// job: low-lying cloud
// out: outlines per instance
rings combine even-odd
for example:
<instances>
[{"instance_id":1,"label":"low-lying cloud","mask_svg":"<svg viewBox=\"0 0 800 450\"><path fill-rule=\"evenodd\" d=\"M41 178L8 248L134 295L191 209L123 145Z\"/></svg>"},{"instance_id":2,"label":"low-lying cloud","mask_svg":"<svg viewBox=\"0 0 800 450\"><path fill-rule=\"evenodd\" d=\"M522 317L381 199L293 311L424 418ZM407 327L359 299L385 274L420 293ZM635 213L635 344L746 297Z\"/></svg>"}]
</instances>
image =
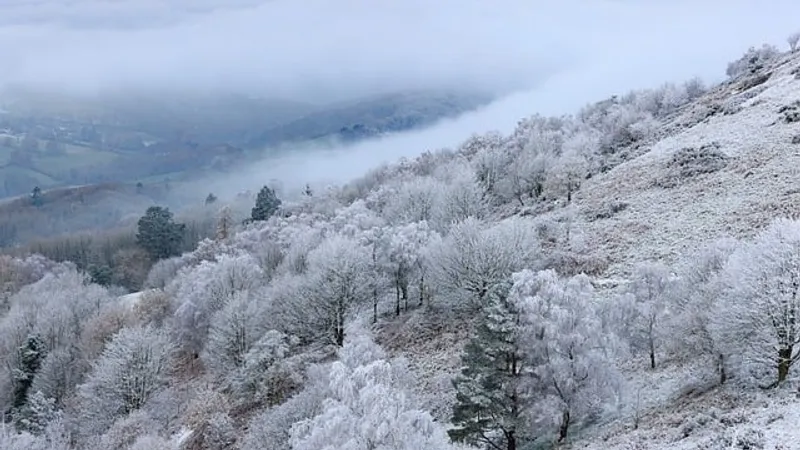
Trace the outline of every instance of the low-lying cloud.
<instances>
[{"instance_id":1,"label":"low-lying cloud","mask_svg":"<svg viewBox=\"0 0 800 450\"><path fill-rule=\"evenodd\" d=\"M382 139L319 154L313 152L254 168L252 177L238 177L235 189L245 188L242 183L278 177L303 182L319 178L344 181L381 162L418 154L424 150L457 145L472 133L496 129L509 131L519 118L537 112L545 114L571 113L585 103L635 88L652 87L666 81L680 81L697 75L709 81L722 77L727 62L739 56L749 46L769 42L785 47L785 37L799 26L792 13L796 2L785 0L672 1L596 0L533 1L529 0L409 0L390 2L364 0L126 0L0 0L0 82L80 92L124 88L194 89L242 92L323 103L376 93L436 87L482 89L506 96L488 107L429 130Z\"/></svg>"},{"instance_id":2,"label":"low-lying cloud","mask_svg":"<svg viewBox=\"0 0 800 450\"><path fill-rule=\"evenodd\" d=\"M6 3L0 5L0 58L5 61L1 80L59 89L86 90L147 86L234 90L314 101L341 100L352 96L416 88L455 87L500 91L529 87L529 82L575 58L556 24L523 1L486 2L475 0L408 0L401 2L378 2L363 0L246 1L208 0L198 3L194 0L105 2L98 0L79 0L66 7L63 0Z\"/></svg>"},{"instance_id":3,"label":"low-lying cloud","mask_svg":"<svg viewBox=\"0 0 800 450\"><path fill-rule=\"evenodd\" d=\"M345 182L382 163L395 161L401 157L415 157L424 151L456 146L472 134L495 130L511 132L518 120L534 113L556 115L573 113L587 103L635 89L655 87L667 81L679 82L698 76L709 82L719 81L724 75L726 63L738 57L749 47L767 42L786 48L785 38L797 26L783 13L790 10L790 2L776 1L765 11L763 3L751 1L734 1L723 4L701 4L681 0L673 2L649 2L613 1L579 5L570 1L574 14L566 14L569 6L542 7L550 27L539 30L534 26L518 31L517 39L506 42L507 49L511 54L517 41L534 40L542 33L552 38L559 35L561 45L571 49L566 53L577 56L531 82L531 87L514 92L485 107L454 120L447 120L430 129L402 134L335 149L299 149L293 156L267 161L233 177L218 180L213 186L221 191L254 189L271 179L279 179L287 188L298 188L307 182ZM508 13L519 18L522 12ZM512 2L520 8L521 2Z\"/></svg>"},{"instance_id":4,"label":"low-lying cloud","mask_svg":"<svg viewBox=\"0 0 800 450\"><path fill-rule=\"evenodd\" d=\"M668 73L677 66L685 68L718 65L734 51L763 40L781 40L795 26L792 2L786 0L705 2L689 1L578 0L542 1L520 0L408 0L392 2L361 0L41 0L0 0L0 82L24 84L57 89L90 91L126 87L188 88L230 90L315 101L339 100L358 95L425 87L463 87L506 93L533 87L537 81L566 69L601 63L615 67L648 67ZM583 83L597 83L588 76Z\"/></svg>"}]
</instances>

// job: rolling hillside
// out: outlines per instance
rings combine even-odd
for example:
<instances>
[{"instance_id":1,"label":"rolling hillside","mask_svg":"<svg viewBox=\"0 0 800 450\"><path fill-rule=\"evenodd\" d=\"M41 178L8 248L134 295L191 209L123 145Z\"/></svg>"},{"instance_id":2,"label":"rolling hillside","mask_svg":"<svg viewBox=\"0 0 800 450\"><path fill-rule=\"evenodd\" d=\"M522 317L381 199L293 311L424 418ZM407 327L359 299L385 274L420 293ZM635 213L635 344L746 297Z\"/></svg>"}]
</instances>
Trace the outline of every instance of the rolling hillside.
<instances>
[{"instance_id":1,"label":"rolling hillside","mask_svg":"<svg viewBox=\"0 0 800 450\"><path fill-rule=\"evenodd\" d=\"M275 155L278 147L309 141L355 141L429 126L441 119L456 116L489 102L490 97L468 93L419 92L394 94L328 105L318 105L278 99L192 92L116 92L93 97L11 90L0 93L0 198L28 193L35 186L48 188L97 183L175 180L204 176L210 172L231 170L238 164Z\"/></svg>"}]
</instances>

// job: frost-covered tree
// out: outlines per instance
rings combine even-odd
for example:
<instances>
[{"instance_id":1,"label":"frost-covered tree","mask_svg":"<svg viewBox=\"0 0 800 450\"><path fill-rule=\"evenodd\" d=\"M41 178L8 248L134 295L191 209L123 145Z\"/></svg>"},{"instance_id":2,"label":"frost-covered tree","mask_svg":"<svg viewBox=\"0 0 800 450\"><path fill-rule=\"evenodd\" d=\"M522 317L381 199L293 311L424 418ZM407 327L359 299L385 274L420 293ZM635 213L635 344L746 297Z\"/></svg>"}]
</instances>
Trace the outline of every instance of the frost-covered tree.
<instances>
[{"instance_id":1,"label":"frost-covered tree","mask_svg":"<svg viewBox=\"0 0 800 450\"><path fill-rule=\"evenodd\" d=\"M145 327L124 328L109 343L86 380L78 389L81 435L97 435L106 430L116 419L142 407L152 394L167 383L174 364L174 345L164 331Z\"/></svg>"},{"instance_id":2,"label":"frost-covered tree","mask_svg":"<svg viewBox=\"0 0 800 450\"><path fill-rule=\"evenodd\" d=\"M767 44L763 44L760 48L750 47L741 58L728 64L725 74L734 79L747 75L752 75L779 56L780 52L775 46Z\"/></svg>"},{"instance_id":3,"label":"frost-covered tree","mask_svg":"<svg viewBox=\"0 0 800 450\"><path fill-rule=\"evenodd\" d=\"M451 164L441 169L443 173L441 176L445 182L438 193L437 200L434 211L434 219L431 223L436 224L437 230L446 230L453 224L471 218L483 218L487 210L487 201L484 190L477 181L473 172L467 164Z\"/></svg>"},{"instance_id":4,"label":"frost-covered tree","mask_svg":"<svg viewBox=\"0 0 800 450\"><path fill-rule=\"evenodd\" d=\"M675 280L671 274L670 268L660 263L641 263L635 267L626 294L620 298L621 302L618 306L624 309L625 318L619 325L624 328L621 333L629 338L631 344L634 349L643 351L648 355L650 368L655 370L657 361L656 356L657 352L662 345L667 323L666 319L670 310L670 301L674 293Z\"/></svg>"},{"instance_id":5,"label":"frost-covered tree","mask_svg":"<svg viewBox=\"0 0 800 450\"><path fill-rule=\"evenodd\" d=\"M548 175L556 161L555 155L546 153L537 153L521 152L507 168L499 184L499 191L505 199L515 199L523 207L527 198L538 200L543 193L548 179Z\"/></svg>"},{"instance_id":6,"label":"frost-covered tree","mask_svg":"<svg viewBox=\"0 0 800 450\"><path fill-rule=\"evenodd\" d=\"M12 405L15 408L21 408L26 404L27 400L28 392L33 382L34 376L39 369L44 358L46 349L40 337L36 335L29 335L23 344L17 348L17 364L12 373L13 380L15 381L14 392L14 399Z\"/></svg>"},{"instance_id":7,"label":"frost-covered tree","mask_svg":"<svg viewBox=\"0 0 800 450\"><path fill-rule=\"evenodd\" d=\"M386 266L395 291L395 314L400 315L402 303L408 311L409 288L421 247L425 243L416 238L417 225L415 223L407 226L394 228L387 232L386 253Z\"/></svg>"},{"instance_id":8,"label":"frost-covered tree","mask_svg":"<svg viewBox=\"0 0 800 450\"><path fill-rule=\"evenodd\" d=\"M274 190L267 186L263 186L257 195L255 204L251 211L251 221L265 221L274 215L281 206L282 202L277 196Z\"/></svg>"},{"instance_id":9,"label":"frost-covered tree","mask_svg":"<svg viewBox=\"0 0 800 450\"><path fill-rule=\"evenodd\" d=\"M241 440L241 449L246 450L294 450L289 444L293 424L312 419L323 411L323 402L332 396L331 387L330 366L326 364L313 364L307 369L302 390L298 392L282 403L264 411L251 421L248 434ZM352 369L386 358L385 352L362 330L357 327L348 329L344 346L339 349L339 362Z\"/></svg>"},{"instance_id":10,"label":"frost-covered tree","mask_svg":"<svg viewBox=\"0 0 800 450\"><path fill-rule=\"evenodd\" d=\"M149 434L143 434L137 438L135 442L131 446L128 450L178 450L178 446L174 443L162 437Z\"/></svg>"},{"instance_id":11,"label":"frost-covered tree","mask_svg":"<svg viewBox=\"0 0 800 450\"><path fill-rule=\"evenodd\" d=\"M387 232L392 228L386 227L376 227L368 229L359 235L359 242L369 249L370 257L370 264L369 269L373 280L372 287L372 322L377 324L378 318L378 308L382 292L384 285L388 284L383 269L387 244Z\"/></svg>"},{"instance_id":12,"label":"frost-covered tree","mask_svg":"<svg viewBox=\"0 0 800 450\"><path fill-rule=\"evenodd\" d=\"M538 394L534 405L530 405L534 416L542 418L545 426L549 419L558 426L558 441L565 440L572 425L603 410L606 402L614 396L620 383L620 378L609 361L609 355L614 353L613 340L606 336L593 298L594 294L590 279L584 275L578 275L568 279L561 279L553 269L536 273L526 270L514 274L510 298L520 316L518 323L524 362L533 374L530 389Z\"/></svg>"},{"instance_id":13,"label":"frost-covered tree","mask_svg":"<svg viewBox=\"0 0 800 450\"><path fill-rule=\"evenodd\" d=\"M736 240L727 238L712 243L702 248L686 259L679 270L677 289L674 299L675 313L670 317L667 326L670 339L671 353L689 360L699 358L709 361L704 367L712 367L722 384L728 379L725 367L724 354L712 330L713 319L717 314L718 300L722 294L724 286L720 276L730 256L740 244Z\"/></svg>"},{"instance_id":14,"label":"frost-covered tree","mask_svg":"<svg viewBox=\"0 0 800 450\"><path fill-rule=\"evenodd\" d=\"M236 292L257 290L264 281L264 275L257 261L246 252L233 255L221 255L214 261L204 261L195 267L184 268L166 290L176 297L179 306L176 311L180 340L188 351L199 352L203 347L212 315L224 307Z\"/></svg>"},{"instance_id":15,"label":"frost-covered tree","mask_svg":"<svg viewBox=\"0 0 800 450\"><path fill-rule=\"evenodd\" d=\"M510 282L503 282L493 285L486 295L486 303L481 312L480 321L474 335L467 343L462 358L462 372L455 378L456 398L452 419L454 428L447 432L454 441L475 445L482 445L497 449L516 450L527 432L532 431L527 422L527 412L536 399L529 388L531 373L524 353L522 331L520 327L520 313L515 303L509 299Z\"/></svg>"},{"instance_id":16,"label":"frost-covered tree","mask_svg":"<svg viewBox=\"0 0 800 450\"><path fill-rule=\"evenodd\" d=\"M479 184L486 190L487 194L497 196L498 194L498 185L507 175L507 168L510 158L507 152L500 149L487 149L476 154L472 161L476 178Z\"/></svg>"},{"instance_id":17,"label":"frost-covered tree","mask_svg":"<svg viewBox=\"0 0 800 450\"><path fill-rule=\"evenodd\" d=\"M716 311L714 328L720 342L724 344L728 354L739 354L746 368L750 368L757 381L767 377L774 380L773 385L780 384L788 378L791 369L800 357L800 222L781 219L773 223L750 243L744 245L731 255L724 269L725 288Z\"/></svg>"},{"instance_id":18,"label":"frost-covered tree","mask_svg":"<svg viewBox=\"0 0 800 450\"><path fill-rule=\"evenodd\" d=\"M431 270L436 286L455 301L467 306L480 307L486 294L492 286L508 279L512 273L531 265L538 254L538 242L533 227L523 219L508 219L486 229L478 220L470 218L454 226L447 237L434 244L430 252Z\"/></svg>"},{"instance_id":19,"label":"frost-covered tree","mask_svg":"<svg viewBox=\"0 0 800 450\"><path fill-rule=\"evenodd\" d=\"M38 435L42 434L50 423L61 418L61 414L56 405L56 400L53 398L48 398L39 390L28 396L26 404L22 409L16 418L17 428L32 433L30 434Z\"/></svg>"},{"instance_id":20,"label":"frost-covered tree","mask_svg":"<svg viewBox=\"0 0 800 450\"><path fill-rule=\"evenodd\" d=\"M220 241L224 241L228 239L233 232L234 225L233 221L232 212L230 206L227 205L220 209L217 215L217 222L215 238Z\"/></svg>"},{"instance_id":21,"label":"frost-covered tree","mask_svg":"<svg viewBox=\"0 0 800 450\"><path fill-rule=\"evenodd\" d=\"M554 194L566 196L567 203L571 203L573 194L577 191L590 172L591 166L591 156L594 149L598 144L594 135L586 133L573 136L565 142L559 155L553 162L548 179Z\"/></svg>"},{"instance_id":22,"label":"frost-covered tree","mask_svg":"<svg viewBox=\"0 0 800 450\"><path fill-rule=\"evenodd\" d=\"M292 450L361 450L365 449L398 450L450 450L454 448L449 442L444 429L427 413L418 408L407 390L411 380L404 361L380 359L360 364L353 364L345 360L334 362L329 370L329 392L322 404L321 411L313 417L296 423L292 427L290 442Z\"/></svg>"},{"instance_id":23,"label":"frost-covered tree","mask_svg":"<svg viewBox=\"0 0 800 450\"><path fill-rule=\"evenodd\" d=\"M335 345L342 346L345 335L345 322L355 307L369 302L372 297L372 282L369 271L371 258L369 250L354 240L339 236L332 236L309 254L308 261L308 274L302 285L301 294L296 303L296 324L311 328L311 335L325 334Z\"/></svg>"},{"instance_id":24,"label":"frost-covered tree","mask_svg":"<svg viewBox=\"0 0 800 450\"><path fill-rule=\"evenodd\" d=\"M0 424L0 448L7 450L74 450L70 443L70 439L63 422L58 418L46 428L43 433L37 436L27 432L18 432L11 427Z\"/></svg>"},{"instance_id":25,"label":"frost-covered tree","mask_svg":"<svg viewBox=\"0 0 800 450\"><path fill-rule=\"evenodd\" d=\"M258 298L246 291L240 291L235 293L222 309L216 312L211 318L207 341L203 352L201 356L210 373L218 377L233 376L244 364L245 356L250 350L255 342L264 331L263 305L259 304Z\"/></svg>"},{"instance_id":26,"label":"frost-covered tree","mask_svg":"<svg viewBox=\"0 0 800 450\"><path fill-rule=\"evenodd\" d=\"M138 439L138 437L151 433L157 433L162 427L148 415L145 411L137 410L116 420L106 432L101 435L91 437L82 448L89 450L128 450Z\"/></svg>"},{"instance_id":27,"label":"frost-covered tree","mask_svg":"<svg viewBox=\"0 0 800 450\"><path fill-rule=\"evenodd\" d=\"M440 182L431 177L416 177L402 183L393 189L394 193L388 198L383 213L389 223L398 224L433 220L439 203L439 197L446 187Z\"/></svg>"},{"instance_id":28,"label":"frost-covered tree","mask_svg":"<svg viewBox=\"0 0 800 450\"><path fill-rule=\"evenodd\" d=\"M787 37L787 43L788 43L790 47L790 51L793 52L797 49L798 42L800 41L800 32L797 32L793 33Z\"/></svg>"},{"instance_id":29,"label":"frost-covered tree","mask_svg":"<svg viewBox=\"0 0 800 450\"><path fill-rule=\"evenodd\" d=\"M241 398L246 398L252 401L263 401L271 405L281 403L295 390L303 383L304 361L302 357L292 358L299 343L298 339L275 330L269 330L258 339L244 356L241 368L232 376L233 391Z\"/></svg>"},{"instance_id":30,"label":"frost-covered tree","mask_svg":"<svg viewBox=\"0 0 800 450\"><path fill-rule=\"evenodd\" d=\"M61 406L64 400L70 397L84 374L89 368L89 363L76 347L69 346L58 348L48 353L44 359L41 367L34 377L30 392L41 392L45 397L55 399L56 405Z\"/></svg>"},{"instance_id":31,"label":"frost-covered tree","mask_svg":"<svg viewBox=\"0 0 800 450\"><path fill-rule=\"evenodd\" d=\"M242 450L293 450L289 444L292 426L296 423L311 418L321 410L321 405L327 394L329 381L328 371L319 366L312 366L309 370L309 378L306 382L303 390L292 396L286 401L265 410L253 418L249 425L249 430L240 441Z\"/></svg>"},{"instance_id":32,"label":"frost-covered tree","mask_svg":"<svg viewBox=\"0 0 800 450\"><path fill-rule=\"evenodd\" d=\"M61 354L63 349L75 349L82 333L93 314L104 304L111 301L108 291L100 286L89 284L87 277L71 267L63 270L55 270L34 283L24 287L11 298L11 308L0 320L0 354L4 355L4 364L0 366L0 409L7 412L15 403L17 409L23 405L30 390L44 370L50 375L48 359L54 354ZM85 369L86 362L77 351L69 351L70 359L59 361L67 364L64 371L80 377ZM66 392L74 387L75 377L70 377L60 380L69 383L63 387ZM42 387L37 387L59 402L61 398L58 393L49 391Z\"/></svg>"}]
</instances>

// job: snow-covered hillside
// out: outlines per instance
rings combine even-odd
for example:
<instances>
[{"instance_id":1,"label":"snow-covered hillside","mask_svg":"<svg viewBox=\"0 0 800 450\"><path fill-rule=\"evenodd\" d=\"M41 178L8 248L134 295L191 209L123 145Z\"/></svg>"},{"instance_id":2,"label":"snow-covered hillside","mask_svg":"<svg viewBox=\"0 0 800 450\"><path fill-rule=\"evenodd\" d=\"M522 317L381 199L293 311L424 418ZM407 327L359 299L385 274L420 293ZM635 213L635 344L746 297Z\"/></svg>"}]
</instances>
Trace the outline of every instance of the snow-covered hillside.
<instances>
[{"instance_id":1,"label":"snow-covered hillside","mask_svg":"<svg viewBox=\"0 0 800 450\"><path fill-rule=\"evenodd\" d=\"M587 106L571 117L525 117L510 135L491 133L470 138L457 148L440 150L378 168L350 183L321 192L306 191L298 200L256 205L251 223L237 227L223 207L215 240L204 240L195 251L155 263L143 291L121 297L91 281L71 263L57 263L38 257L0 258L0 356L0 407L9 419L0 434L0 447L14 449L436 450L565 448L610 449L800 449L797 361L800 357L800 225L800 205L800 54L753 48L727 69L731 80L708 89L696 80L635 92Z\"/></svg>"},{"instance_id":2,"label":"snow-covered hillside","mask_svg":"<svg viewBox=\"0 0 800 450\"><path fill-rule=\"evenodd\" d=\"M785 56L774 65L745 80L722 85L682 108L662 125L664 136L638 149L641 155L603 174L586 181L575 197L575 205L586 222L587 247L593 251L609 255L613 262L611 272L624 271L631 261L646 259L661 259L671 263L704 241L727 235L734 237L749 237L776 217L794 217L800 213L800 140L800 120L787 121L793 111L800 111L800 80L797 76L800 61L796 54ZM719 154L725 164L713 173L690 174L692 164L700 168ZM612 203L625 204L625 208L607 219L592 220L599 210ZM686 147L695 150L696 161L683 161L685 174L681 174L682 167L673 162ZM747 88L747 82L762 75L770 75L762 84Z\"/></svg>"}]
</instances>

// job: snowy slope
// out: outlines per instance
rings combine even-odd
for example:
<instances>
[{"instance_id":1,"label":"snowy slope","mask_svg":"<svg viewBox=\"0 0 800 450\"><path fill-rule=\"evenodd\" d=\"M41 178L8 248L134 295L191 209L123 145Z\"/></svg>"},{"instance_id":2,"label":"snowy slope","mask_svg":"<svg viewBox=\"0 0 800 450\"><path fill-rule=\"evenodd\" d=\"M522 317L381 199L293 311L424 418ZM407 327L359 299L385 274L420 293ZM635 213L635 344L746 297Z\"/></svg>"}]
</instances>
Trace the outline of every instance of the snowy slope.
<instances>
[{"instance_id":1,"label":"snowy slope","mask_svg":"<svg viewBox=\"0 0 800 450\"><path fill-rule=\"evenodd\" d=\"M663 123L659 137L636 151L638 155L604 173L585 181L573 201L584 229L587 247L596 256L607 256L611 264L604 276L608 279L624 279L633 265L643 260L659 260L672 265L705 242L727 236L739 238L751 237L776 217L800 217L800 136L800 118L791 117L800 107L800 59L797 55L788 55L750 79L722 84ZM636 405L635 396L641 396L638 413L629 406L612 422L583 431L568 448L605 450L662 449L800 449L800 394L794 386L771 392L753 392L731 385L707 391L698 385L693 393L690 368L669 364L653 372L638 367L626 371L629 385L622 404ZM684 149L705 147L727 157L719 170L683 178L668 179L675 171L670 162ZM625 203L627 207L608 218L595 219L599 206L611 203ZM767 82L748 88L748 80L768 77ZM633 427L636 415L640 416L638 429ZM564 214L556 208L549 216Z\"/></svg>"},{"instance_id":2,"label":"snowy slope","mask_svg":"<svg viewBox=\"0 0 800 450\"><path fill-rule=\"evenodd\" d=\"M698 242L728 235L735 237L752 236L756 230L777 216L791 216L800 213L800 144L792 144L792 138L800 133L800 122L785 123L779 109L800 100L800 81L792 72L800 63L800 58L795 56L782 59L766 83L740 92L740 82L722 85L697 101L690 104L663 126L664 137L643 149L643 154L583 183L574 203L586 221L587 244L595 253L609 255L612 262L608 275L624 274L633 262L640 259L660 259L670 263L678 256L696 247ZM717 172L698 175L667 188L659 186L658 181L669 171L668 162L679 150L686 147L698 147L718 143L718 150L730 158L726 166ZM629 206L609 219L590 220L597 206L611 202L625 202ZM715 107L736 113L726 114L721 111L693 125Z\"/></svg>"}]
</instances>

